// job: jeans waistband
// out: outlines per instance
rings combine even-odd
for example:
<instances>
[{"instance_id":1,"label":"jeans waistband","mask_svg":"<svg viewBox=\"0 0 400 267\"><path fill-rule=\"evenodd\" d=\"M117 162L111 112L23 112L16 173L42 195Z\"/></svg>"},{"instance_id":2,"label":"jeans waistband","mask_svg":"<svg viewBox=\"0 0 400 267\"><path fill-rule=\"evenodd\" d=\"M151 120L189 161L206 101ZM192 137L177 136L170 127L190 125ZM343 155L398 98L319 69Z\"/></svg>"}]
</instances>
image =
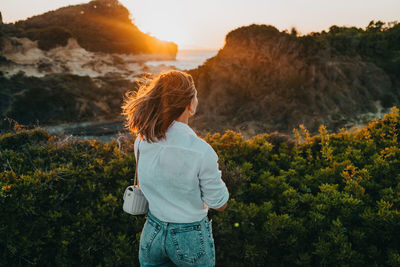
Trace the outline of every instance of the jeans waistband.
<instances>
[{"instance_id":1,"label":"jeans waistband","mask_svg":"<svg viewBox=\"0 0 400 267\"><path fill-rule=\"evenodd\" d=\"M198 221L189 223L176 223L166 222L162 221L157 218L149 211L148 212L146 216L147 217L156 222L160 224L161 225L166 225L164 226L173 225L192 225L197 224L203 221L204 220L209 221L208 217L206 215L202 220Z\"/></svg>"}]
</instances>

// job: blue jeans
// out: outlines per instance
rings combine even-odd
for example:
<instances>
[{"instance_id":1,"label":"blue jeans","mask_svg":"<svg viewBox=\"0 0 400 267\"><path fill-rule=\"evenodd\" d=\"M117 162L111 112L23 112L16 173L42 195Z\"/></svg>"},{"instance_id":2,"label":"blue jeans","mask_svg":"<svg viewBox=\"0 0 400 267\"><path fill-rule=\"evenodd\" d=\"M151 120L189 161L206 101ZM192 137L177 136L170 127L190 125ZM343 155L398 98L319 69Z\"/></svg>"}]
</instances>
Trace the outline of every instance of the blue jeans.
<instances>
[{"instance_id":1,"label":"blue jeans","mask_svg":"<svg viewBox=\"0 0 400 267\"><path fill-rule=\"evenodd\" d=\"M146 216L147 218L140 237L139 254L139 261L141 266L215 266L215 251L214 240L212 234L212 221L206 216L200 221L189 223L170 223L161 221L149 212Z\"/></svg>"}]
</instances>

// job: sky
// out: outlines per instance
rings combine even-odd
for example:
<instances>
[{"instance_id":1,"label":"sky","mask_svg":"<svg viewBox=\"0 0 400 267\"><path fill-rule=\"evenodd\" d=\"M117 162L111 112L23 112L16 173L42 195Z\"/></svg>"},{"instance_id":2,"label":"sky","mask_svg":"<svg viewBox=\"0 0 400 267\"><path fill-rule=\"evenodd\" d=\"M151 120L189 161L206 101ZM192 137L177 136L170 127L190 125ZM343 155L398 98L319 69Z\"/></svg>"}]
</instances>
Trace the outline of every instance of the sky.
<instances>
[{"instance_id":1,"label":"sky","mask_svg":"<svg viewBox=\"0 0 400 267\"><path fill-rule=\"evenodd\" d=\"M344 26L353 26L365 28L371 20L388 22L393 21L400 21L400 0L272 0L140 0L120 0L120 2L130 10L132 20L142 31L160 39L177 43L180 49L220 49L224 44L225 35L236 28L254 23L261 24L270 24L281 30L296 28L300 34L305 34L329 29L331 25ZM9 23L65 6L90 2L79 0L0 0L0 9L5 23Z\"/></svg>"}]
</instances>

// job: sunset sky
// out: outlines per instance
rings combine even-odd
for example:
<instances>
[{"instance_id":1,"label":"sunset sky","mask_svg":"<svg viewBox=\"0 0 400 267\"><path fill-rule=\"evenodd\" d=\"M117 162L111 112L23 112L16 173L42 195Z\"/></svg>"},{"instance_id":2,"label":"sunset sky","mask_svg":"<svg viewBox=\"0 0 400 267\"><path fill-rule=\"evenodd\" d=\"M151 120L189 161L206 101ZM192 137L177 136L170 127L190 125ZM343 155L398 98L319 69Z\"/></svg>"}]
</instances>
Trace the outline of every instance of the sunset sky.
<instances>
[{"instance_id":1,"label":"sunset sky","mask_svg":"<svg viewBox=\"0 0 400 267\"><path fill-rule=\"evenodd\" d=\"M281 30L296 27L301 35L314 31L328 30L331 25L346 26L355 26L365 28L371 20L381 20L385 22L400 20L400 0L329 0L284 0L278 1L260 0L141 0L120 0L130 11L135 24L143 31L163 40L176 42L181 49L189 49L204 48L217 49L223 46L225 34L238 27L254 23L263 24L270 24ZM90 2L79 0L1 0L0 7L3 17L3 21L7 23L22 19L64 6Z\"/></svg>"}]
</instances>

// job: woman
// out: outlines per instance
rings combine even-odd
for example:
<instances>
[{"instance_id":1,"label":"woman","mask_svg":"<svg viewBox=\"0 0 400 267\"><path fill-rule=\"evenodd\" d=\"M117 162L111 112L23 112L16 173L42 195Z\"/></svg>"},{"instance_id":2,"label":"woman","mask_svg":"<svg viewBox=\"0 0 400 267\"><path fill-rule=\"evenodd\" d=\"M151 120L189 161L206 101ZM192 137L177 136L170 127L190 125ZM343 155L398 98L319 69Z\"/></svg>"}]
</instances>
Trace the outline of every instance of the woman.
<instances>
[{"instance_id":1,"label":"woman","mask_svg":"<svg viewBox=\"0 0 400 267\"><path fill-rule=\"evenodd\" d=\"M128 93L123 106L123 113L126 117L126 125L130 130L138 135L135 141L135 157L140 150L138 166L138 181L142 191L149 203L149 209L140 239L139 259L141 266L215 266L215 248L212 233L212 222L207 218L208 208L212 208L218 211L222 211L226 208L229 197L229 193L225 184L221 178L221 172L218 167L218 156L210 145L202 139L198 137L188 125L188 121L195 113L198 105L197 92L192 77L188 74L178 71L168 71L161 74L138 90L137 94L133 92Z\"/></svg>"}]
</instances>

